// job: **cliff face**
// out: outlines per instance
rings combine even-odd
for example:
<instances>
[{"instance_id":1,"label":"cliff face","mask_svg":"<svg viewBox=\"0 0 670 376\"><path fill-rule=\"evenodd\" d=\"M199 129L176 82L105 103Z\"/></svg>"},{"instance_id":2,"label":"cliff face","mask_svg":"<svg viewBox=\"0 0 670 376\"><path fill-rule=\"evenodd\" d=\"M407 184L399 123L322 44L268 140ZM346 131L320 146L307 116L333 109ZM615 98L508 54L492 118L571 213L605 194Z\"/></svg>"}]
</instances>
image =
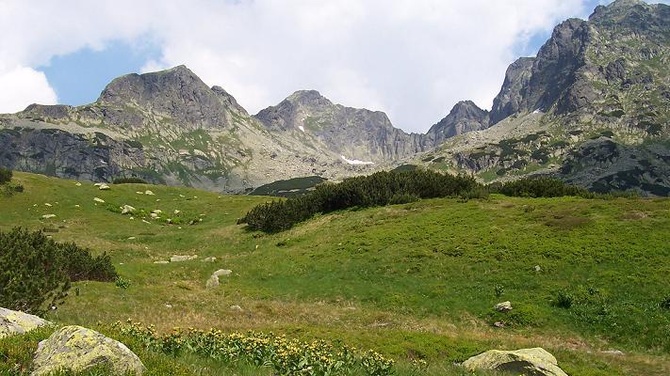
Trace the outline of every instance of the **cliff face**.
<instances>
[{"instance_id":1,"label":"cliff face","mask_svg":"<svg viewBox=\"0 0 670 376\"><path fill-rule=\"evenodd\" d=\"M424 158L432 166L476 174L484 180L509 179L530 174L548 174L600 191L633 189L654 194L665 194L670 184L664 174L670 170L667 157L670 134L670 40L670 7L661 4L651 5L635 0L618 0L607 6L598 6L588 20L569 19L555 28L550 39L542 46L536 57L519 59L509 66L500 92L494 101L490 116L490 127L483 131L448 139L441 147Z\"/></svg>"}]
</instances>

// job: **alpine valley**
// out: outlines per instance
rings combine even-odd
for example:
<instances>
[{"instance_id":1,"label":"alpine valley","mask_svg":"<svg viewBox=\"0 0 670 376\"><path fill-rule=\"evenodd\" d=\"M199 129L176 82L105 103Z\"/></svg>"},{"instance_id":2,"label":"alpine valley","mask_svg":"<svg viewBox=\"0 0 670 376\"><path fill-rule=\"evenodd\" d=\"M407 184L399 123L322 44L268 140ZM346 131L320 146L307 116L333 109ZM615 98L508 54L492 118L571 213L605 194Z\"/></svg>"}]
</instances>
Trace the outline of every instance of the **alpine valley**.
<instances>
[{"instance_id":1,"label":"alpine valley","mask_svg":"<svg viewBox=\"0 0 670 376\"><path fill-rule=\"evenodd\" d=\"M137 177L153 183L190 186L218 192L241 193L278 180L311 176L334 180L410 164L455 173L471 174L486 182L535 174L549 175L601 192L632 189L647 194L666 196L670 191L670 5L652 5L636 0L618 0L607 6L598 6L588 20L570 19L558 25L535 57L522 57L510 65L491 111L480 109L471 101L458 102L445 118L433 125L426 134L409 134L393 127L385 113L336 105L315 91L297 91L278 104L251 115L222 87L209 87L184 65L154 73L124 75L109 83L95 103L79 106L33 104L20 113L0 115L0 166L66 178L109 182L118 177Z\"/></svg>"}]
</instances>

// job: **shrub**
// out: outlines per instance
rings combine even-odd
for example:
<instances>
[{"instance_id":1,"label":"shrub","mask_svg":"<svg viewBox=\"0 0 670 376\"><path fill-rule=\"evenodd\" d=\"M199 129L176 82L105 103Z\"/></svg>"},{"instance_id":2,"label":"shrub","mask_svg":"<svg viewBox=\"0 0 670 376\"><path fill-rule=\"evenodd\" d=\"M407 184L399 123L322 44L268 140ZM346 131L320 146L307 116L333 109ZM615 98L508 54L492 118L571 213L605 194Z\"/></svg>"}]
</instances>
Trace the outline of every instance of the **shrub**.
<instances>
[{"instance_id":1,"label":"shrub","mask_svg":"<svg viewBox=\"0 0 670 376\"><path fill-rule=\"evenodd\" d=\"M670 310L670 295L669 295L663 299L660 303L660 307L664 309Z\"/></svg>"},{"instance_id":2,"label":"shrub","mask_svg":"<svg viewBox=\"0 0 670 376\"><path fill-rule=\"evenodd\" d=\"M80 248L73 243L58 243L47 237L40 231L31 232L18 227L6 233L0 231L0 292L0 306L8 308L36 314L44 313L45 303L49 305L61 304L67 295L71 282L83 280L112 281L118 276L108 255L104 254L95 258L91 256L89 250Z\"/></svg>"},{"instance_id":3,"label":"shrub","mask_svg":"<svg viewBox=\"0 0 670 376\"><path fill-rule=\"evenodd\" d=\"M120 178L116 178L113 180L113 184L127 184L131 183L144 184L149 184L144 179L136 177L118 177Z\"/></svg>"},{"instance_id":4,"label":"shrub","mask_svg":"<svg viewBox=\"0 0 670 376\"><path fill-rule=\"evenodd\" d=\"M560 290L557 294L552 303L553 303L554 306L567 309L571 308L573 304L575 299L573 295L568 292L564 290Z\"/></svg>"},{"instance_id":5,"label":"shrub","mask_svg":"<svg viewBox=\"0 0 670 376\"><path fill-rule=\"evenodd\" d=\"M318 185L315 190L305 195L281 201L274 201L254 207L237 223L246 223L249 229L271 233L285 230L300 222L308 219L318 213L329 213L334 211L352 208L363 208L410 202L425 198L450 197L462 196L467 198L482 197L486 194L481 185L471 177L446 175L435 171L418 170L379 172L369 176L349 178L338 184L326 183Z\"/></svg>"},{"instance_id":6,"label":"shrub","mask_svg":"<svg viewBox=\"0 0 670 376\"><path fill-rule=\"evenodd\" d=\"M520 197L556 197L569 196L592 197L593 195L587 189L580 187L568 184L558 179L543 176L541 177L529 177L501 184L491 185L488 188L493 192L501 193L507 196Z\"/></svg>"},{"instance_id":7,"label":"shrub","mask_svg":"<svg viewBox=\"0 0 670 376\"><path fill-rule=\"evenodd\" d=\"M12 178L13 174L12 170L10 169L0 167L0 184L4 184L10 182Z\"/></svg>"}]
</instances>

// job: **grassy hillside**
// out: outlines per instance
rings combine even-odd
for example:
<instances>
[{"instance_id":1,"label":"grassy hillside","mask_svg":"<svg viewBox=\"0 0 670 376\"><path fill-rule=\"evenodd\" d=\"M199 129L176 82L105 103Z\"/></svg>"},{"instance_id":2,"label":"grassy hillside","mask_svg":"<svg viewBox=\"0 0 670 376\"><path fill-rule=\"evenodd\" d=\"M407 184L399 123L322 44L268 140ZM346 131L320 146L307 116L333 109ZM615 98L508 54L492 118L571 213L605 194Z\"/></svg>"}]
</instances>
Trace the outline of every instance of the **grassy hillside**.
<instances>
[{"instance_id":1,"label":"grassy hillside","mask_svg":"<svg viewBox=\"0 0 670 376\"><path fill-rule=\"evenodd\" d=\"M253 330L276 333L303 340L325 339L380 352L399 361L401 370L414 359L425 359L429 365L424 374L460 374L451 364L491 348L544 347L558 358L560 366L571 375L665 375L670 374L670 310L662 304L670 299L670 244L670 199L527 199L492 196L486 200L437 199L373 209L353 210L317 217L287 232L271 235L249 232L235 221L253 207L269 198L249 196L224 196L184 188L131 184L113 185L109 191L100 191L94 185L15 172L14 180L24 186L25 192L0 198L0 230L6 231L17 225L46 231L58 241L73 241L98 253L109 252L121 277L118 283L76 282L66 302L47 318L62 323L94 326L129 319L154 326L158 332L170 332L174 327L207 329L216 328L226 332ZM218 288L205 289L205 281L217 268L234 271ZM514 309L506 314L494 312L493 305L509 299ZM172 255L198 255L193 261L165 263ZM136 214L120 214L123 204L136 207ZM623 351L623 357L602 352L614 349ZM152 219L149 212L158 209L160 219Z\"/></svg>"}]
</instances>

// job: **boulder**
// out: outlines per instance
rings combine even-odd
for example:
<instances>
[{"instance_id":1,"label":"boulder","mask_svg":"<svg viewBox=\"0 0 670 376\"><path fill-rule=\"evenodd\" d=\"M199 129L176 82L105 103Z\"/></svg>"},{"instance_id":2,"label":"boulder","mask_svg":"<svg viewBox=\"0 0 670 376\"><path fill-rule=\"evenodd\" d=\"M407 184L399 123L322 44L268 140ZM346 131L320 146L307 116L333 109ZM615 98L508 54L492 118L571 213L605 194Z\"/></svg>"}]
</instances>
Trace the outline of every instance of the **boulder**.
<instances>
[{"instance_id":1,"label":"boulder","mask_svg":"<svg viewBox=\"0 0 670 376\"><path fill-rule=\"evenodd\" d=\"M474 356L463 362L462 366L471 372L482 370L489 370L509 372L519 375L546 376L567 376L566 372L559 368L555 357L544 349L540 348L531 348L512 351L491 350L478 355Z\"/></svg>"},{"instance_id":2,"label":"boulder","mask_svg":"<svg viewBox=\"0 0 670 376\"><path fill-rule=\"evenodd\" d=\"M512 310L512 306L510 301L504 301L506 302L499 303L494 306L494 309L499 312L504 312L502 313L508 312Z\"/></svg>"},{"instance_id":3,"label":"boulder","mask_svg":"<svg viewBox=\"0 0 670 376\"><path fill-rule=\"evenodd\" d=\"M141 375L146 369L139 358L123 344L107 337L95 331L79 326L74 325L64 327L54 333L46 340L41 342L35 355L34 362L34 369L30 376L37 376L49 374L60 369L81 372L92 367L105 364L109 366L115 374L128 374Z\"/></svg>"},{"instance_id":4,"label":"boulder","mask_svg":"<svg viewBox=\"0 0 670 376\"><path fill-rule=\"evenodd\" d=\"M19 311L16 311L0 307L0 338L16 334L22 334L41 326L49 325L51 323L39 317Z\"/></svg>"},{"instance_id":5,"label":"boulder","mask_svg":"<svg viewBox=\"0 0 670 376\"><path fill-rule=\"evenodd\" d=\"M220 283L219 278L221 276L228 276L232 274L232 271L227 269L220 269L216 271L207 279L206 284L206 288L213 288L219 286Z\"/></svg>"},{"instance_id":6,"label":"boulder","mask_svg":"<svg viewBox=\"0 0 670 376\"><path fill-rule=\"evenodd\" d=\"M196 255L174 255L170 258L170 262L180 262L192 260L196 259L199 257Z\"/></svg>"}]
</instances>

